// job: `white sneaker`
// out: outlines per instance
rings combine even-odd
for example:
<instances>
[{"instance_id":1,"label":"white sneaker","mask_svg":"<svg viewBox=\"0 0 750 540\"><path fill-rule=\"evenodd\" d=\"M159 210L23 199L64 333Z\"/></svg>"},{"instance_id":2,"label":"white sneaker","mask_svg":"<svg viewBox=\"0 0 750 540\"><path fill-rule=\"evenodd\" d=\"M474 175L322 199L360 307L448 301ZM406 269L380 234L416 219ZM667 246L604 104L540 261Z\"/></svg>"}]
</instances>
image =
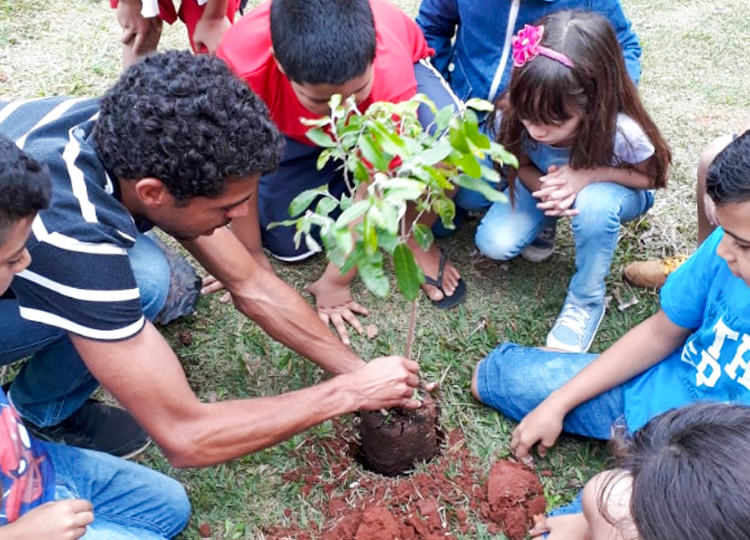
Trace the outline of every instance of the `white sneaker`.
<instances>
[{"instance_id":1,"label":"white sneaker","mask_svg":"<svg viewBox=\"0 0 750 540\"><path fill-rule=\"evenodd\" d=\"M605 308L604 304L581 306L566 302L546 340L547 347L573 353L583 353L588 351L604 316Z\"/></svg>"}]
</instances>

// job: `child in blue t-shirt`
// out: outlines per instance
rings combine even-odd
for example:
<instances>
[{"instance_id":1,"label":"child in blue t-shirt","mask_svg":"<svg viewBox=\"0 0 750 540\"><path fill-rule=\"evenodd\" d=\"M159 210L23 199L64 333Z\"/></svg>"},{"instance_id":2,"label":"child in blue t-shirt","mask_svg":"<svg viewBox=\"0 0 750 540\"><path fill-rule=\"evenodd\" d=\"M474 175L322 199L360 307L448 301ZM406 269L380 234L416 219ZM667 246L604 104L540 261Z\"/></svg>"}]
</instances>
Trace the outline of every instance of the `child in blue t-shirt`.
<instances>
[{"instance_id":1,"label":"child in blue t-shirt","mask_svg":"<svg viewBox=\"0 0 750 540\"><path fill-rule=\"evenodd\" d=\"M513 433L511 444L517 457L526 462L531 460L530 451L535 444L542 457L563 431L608 440L613 424L620 423L632 433L657 415L669 409L700 400L750 404L750 133L746 133L730 144L718 155L709 168L706 189L715 205L720 226L688 261L669 277L661 293L661 309L625 335L601 355L568 354L505 343L499 346L476 366L471 391L482 402L521 422Z\"/></svg>"},{"instance_id":2,"label":"child in blue t-shirt","mask_svg":"<svg viewBox=\"0 0 750 540\"><path fill-rule=\"evenodd\" d=\"M21 540L75 540L85 535L86 540L159 540L175 536L184 528L190 513L190 506L183 488L178 482L152 470L103 453L39 441L30 436L4 391L0 388L0 483L3 491L0 506L0 537ZM15 274L24 271L29 265L30 257L25 245L37 212L48 206L50 195L50 182L48 170L20 149L10 140L0 134L0 296L7 290Z\"/></svg>"}]
</instances>

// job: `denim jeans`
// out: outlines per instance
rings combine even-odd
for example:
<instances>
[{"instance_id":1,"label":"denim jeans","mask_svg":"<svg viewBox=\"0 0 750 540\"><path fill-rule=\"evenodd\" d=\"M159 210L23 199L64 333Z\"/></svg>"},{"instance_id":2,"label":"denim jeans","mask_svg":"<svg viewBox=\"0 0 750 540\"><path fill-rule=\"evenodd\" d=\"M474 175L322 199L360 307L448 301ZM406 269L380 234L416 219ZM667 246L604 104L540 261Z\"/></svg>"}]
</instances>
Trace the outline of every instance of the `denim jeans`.
<instances>
[{"instance_id":1,"label":"denim jeans","mask_svg":"<svg viewBox=\"0 0 750 540\"><path fill-rule=\"evenodd\" d=\"M580 212L571 219L576 251L575 262L576 271L570 283L566 301L579 305L602 304L605 293L605 279L608 275L619 235L621 224L633 220L646 212L653 205L653 193L649 190L634 190L612 182L600 182L591 184L580 191L573 206ZM520 254L523 249L534 240L545 225L551 223L554 218L546 217L543 211L536 207L538 201L521 182L517 181L515 185L515 206L505 203L494 203L479 224L475 239L478 249L486 256L495 260L508 260Z\"/></svg>"},{"instance_id":2,"label":"denim jeans","mask_svg":"<svg viewBox=\"0 0 750 540\"><path fill-rule=\"evenodd\" d=\"M593 354L581 353L567 353L520 346L514 343L506 342L492 350L477 366L477 389L482 402L518 422L535 408L555 390L562 386L597 357ZM624 404L622 386L618 386L583 403L568 413L565 418L563 428L566 433L605 440L611 437L613 426L624 425Z\"/></svg>"},{"instance_id":3,"label":"denim jeans","mask_svg":"<svg viewBox=\"0 0 750 540\"><path fill-rule=\"evenodd\" d=\"M102 453L57 444L41 442L49 455L55 471L55 499L83 499L91 502L94 509L94 522L87 527L87 533L82 537L86 540L155 540L175 537L185 526L190 516L190 504L182 485L174 479L143 466Z\"/></svg>"},{"instance_id":4,"label":"denim jeans","mask_svg":"<svg viewBox=\"0 0 750 540\"><path fill-rule=\"evenodd\" d=\"M76 351L65 330L20 318L18 302L15 298L3 298L0 302L0 365L6 365L30 356L14 380L9 393L12 402L22 417L39 426L55 425L75 412L98 386L98 382L92 376ZM152 321L164 305L168 294L170 273L169 266L163 253L153 241L143 234L138 234L134 247L128 252L132 268L139 288L145 316Z\"/></svg>"}]
</instances>

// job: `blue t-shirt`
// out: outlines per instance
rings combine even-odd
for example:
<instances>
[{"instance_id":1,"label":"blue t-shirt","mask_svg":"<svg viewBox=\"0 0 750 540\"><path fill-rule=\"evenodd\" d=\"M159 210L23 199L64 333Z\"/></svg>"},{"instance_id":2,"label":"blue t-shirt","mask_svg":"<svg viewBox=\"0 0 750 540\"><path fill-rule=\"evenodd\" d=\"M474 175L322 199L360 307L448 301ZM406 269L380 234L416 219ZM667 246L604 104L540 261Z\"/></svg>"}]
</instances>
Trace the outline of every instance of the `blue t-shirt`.
<instances>
[{"instance_id":1,"label":"blue t-shirt","mask_svg":"<svg viewBox=\"0 0 750 540\"><path fill-rule=\"evenodd\" d=\"M0 504L0 526L13 522L31 509L44 503L54 500L55 479L52 464L48 455L35 439L31 438L15 410L10 404L4 391L0 388L0 480L2 484L2 500Z\"/></svg>"},{"instance_id":2,"label":"blue t-shirt","mask_svg":"<svg viewBox=\"0 0 750 540\"><path fill-rule=\"evenodd\" d=\"M750 405L750 289L742 279L734 276L726 263L715 251L725 233L719 227L685 263L669 277L661 292L661 307L671 321L681 327L695 330L680 348L658 364L625 384L624 393L626 422L631 433L643 426L653 417L670 409L701 400L738 403Z\"/></svg>"}]
</instances>

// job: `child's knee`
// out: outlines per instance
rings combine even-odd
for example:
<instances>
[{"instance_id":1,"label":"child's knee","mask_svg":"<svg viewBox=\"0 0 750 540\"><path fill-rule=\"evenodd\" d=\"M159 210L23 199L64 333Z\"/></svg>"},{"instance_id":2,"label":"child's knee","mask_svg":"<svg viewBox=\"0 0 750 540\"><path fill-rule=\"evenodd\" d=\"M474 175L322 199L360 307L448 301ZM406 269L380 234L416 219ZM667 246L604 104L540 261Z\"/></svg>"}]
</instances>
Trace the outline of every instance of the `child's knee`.
<instances>
[{"instance_id":1,"label":"child's knee","mask_svg":"<svg viewBox=\"0 0 750 540\"><path fill-rule=\"evenodd\" d=\"M519 243L512 235L503 233L490 227L480 225L475 236L475 243L480 252L486 257L494 260L505 261L512 259L520 253L524 246Z\"/></svg>"}]
</instances>

